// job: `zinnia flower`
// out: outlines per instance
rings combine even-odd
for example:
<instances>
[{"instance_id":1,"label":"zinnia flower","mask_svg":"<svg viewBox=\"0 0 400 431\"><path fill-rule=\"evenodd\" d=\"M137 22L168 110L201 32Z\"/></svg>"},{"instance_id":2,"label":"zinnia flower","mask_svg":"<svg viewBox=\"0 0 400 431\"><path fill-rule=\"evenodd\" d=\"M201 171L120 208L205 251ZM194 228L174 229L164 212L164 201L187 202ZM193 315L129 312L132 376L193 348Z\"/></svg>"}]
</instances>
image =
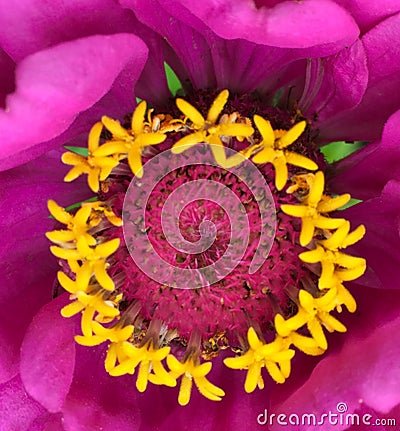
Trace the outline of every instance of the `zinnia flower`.
<instances>
[{"instance_id":1,"label":"zinnia flower","mask_svg":"<svg viewBox=\"0 0 400 431\"><path fill-rule=\"evenodd\" d=\"M344 405L347 412L398 419L400 368L398 364L398 245L399 188L397 143L399 138L398 67L400 4L388 0L378 9L373 1L212 1L205 5L188 0L164 1L107 0L62 2L56 6L29 0L1 7L1 158L1 321L1 361L0 426L6 430L258 429L260 414L326 414ZM362 141L360 151L332 165L325 158L335 141ZM171 98L164 68L173 68L183 87ZM338 212L351 198L363 201ZM308 426L289 422L295 430Z\"/></svg>"}]
</instances>

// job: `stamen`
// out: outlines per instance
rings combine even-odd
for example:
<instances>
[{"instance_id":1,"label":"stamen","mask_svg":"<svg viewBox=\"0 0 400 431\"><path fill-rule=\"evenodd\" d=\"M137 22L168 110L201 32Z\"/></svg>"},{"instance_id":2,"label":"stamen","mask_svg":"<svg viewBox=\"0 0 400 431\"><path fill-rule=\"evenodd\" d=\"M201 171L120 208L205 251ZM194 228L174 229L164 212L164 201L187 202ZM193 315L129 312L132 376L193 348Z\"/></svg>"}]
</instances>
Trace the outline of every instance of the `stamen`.
<instances>
[{"instance_id":1,"label":"stamen","mask_svg":"<svg viewBox=\"0 0 400 431\"><path fill-rule=\"evenodd\" d=\"M171 387L176 386L176 380L165 369L162 362L168 355L170 351L170 347L154 347L153 340L149 340L146 344L141 347L136 347L127 342L123 343L122 348L127 358L118 365L108 370L110 375L117 376L123 375L128 373L132 375L139 364L139 370L136 385L137 389L141 392L145 391L149 381L155 384L166 385Z\"/></svg>"},{"instance_id":2,"label":"stamen","mask_svg":"<svg viewBox=\"0 0 400 431\"><path fill-rule=\"evenodd\" d=\"M227 160L221 139L221 136L248 137L254 133L254 129L250 126L246 124L234 123L224 123L217 125L216 123L227 101L229 94L228 90L223 90L214 101L209 111L206 119L201 115L199 111L186 101L178 98L176 101L177 106L185 116L193 124L188 128L195 132L182 138L173 145L172 152L178 154L199 143L205 142L210 144L216 161L221 167L226 167Z\"/></svg>"},{"instance_id":3,"label":"stamen","mask_svg":"<svg viewBox=\"0 0 400 431\"><path fill-rule=\"evenodd\" d=\"M265 367L273 379L278 383L283 383L290 374L290 360L295 356L295 351L287 347L290 347L279 338L270 343L265 343L261 341L254 329L250 327L247 335L249 348L244 355L234 358L228 358L224 360L224 364L228 367L234 369L248 369L245 384L245 390L249 393L254 391L260 380L263 384L261 373L262 368Z\"/></svg>"},{"instance_id":4,"label":"stamen","mask_svg":"<svg viewBox=\"0 0 400 431\"><path fill-rule=\"evenodd\" d=\"M167 364L171 371L171 375L176 379L182 376L182 377L178 400L179 404L183 406L188 404L190 400L193 381L201 394L207 398L214 401L220 401L225 394L223 390L211 383L205 376L210 373L212 366L212 362L207 362L200 364L199 357L191 357L187 359L183 363L179 361L172 355L167 355Z\"/></svg>"},{"instance_id":5,"label":"stamen","mask_svg":"<svg viewBox=\"0 0 400 431\"><path fill-rule=\"evenodd\" d=\"M311 242L316 228L326 229L330 230L339 228L345 221L343 218L337 219L325 217L321 215L338 209L350 200L350 195L346 194L339 197L333 198L323 195L324 189L324 175L320 170L315 174L313 183L310 188L309 194L304 200L304 205L293 205L285 204L281 206L281 210L287 214L296 217L302 218L302 227L300 237L300 244L304 246Z\"/></svg>"},{"instance_id":6,"label":"stamen","mask_svg":"<svg viewBox=\"0 0 400 431\"><path fill-rule=\"evenodd\" d=\"M113 168L119 164L119 160L114 157L104 157L97 154L99 146L99 141L103 126L101 122L97 122L92 128L89 134L88 144L89 152L88 158L71 152L64 153L62 157L63 163L74 166L65 177L63 181L71 182L83 174L88 174L88 184L93 192L99 192L99 182L105 180L110 174Z\"/></svg>"},{"instance_id":7,"label":"stamen","mask_svg":"<svg viewBox=\"0 0 400 431\"><path fill-rule=\"evenodd\" d=\"M122 326L118 324L112 327L108 328L103 327L100 323L92 320L89 324L89 331L83 331L84 335L82 336L79 335L75 336L75 341L79 344L87 346L94 346L102 343L106 341L110 341L114 343L121 343L129 339L132 335L134 329L133 325ZM90 332L90 335L86 335L85 332Z\"/></svg>"},{"instance_id":8,"label":"stamen","mask_svg":"<svg viewBox=\"0 0 400 431\"><path fill-rule=\"evenodd\" d=\"M92 222L87 222L91 213L91 209L89 206L80 208L74 216L65 211L65 209L56 204L53 200L48 200L48 208L52 216L58 221L66 225L67 225L67 230L57 230L46 233L47 238L53 242L61 245L65 243L69 243L75 241L82 236L85 238L89 245L93 245L96 244L96 240L87 231L95 224Z\"/></svg>"},{"instance_id":9,"label":"stamen","mask_svg":"<svg viewBox=\"0 0 400 431\"><path fill-rule=\"evenodd\" d=\"M336 307L336 301L335 291L329 292L320 298L315 298L309 293L302 289L299 293L299 309L296 315L285 321L280 317L276 316L275 321L276 328L279 334L287 337L288 335L306 325L311 335L317 344L321 349L326 350L328 346L321 324L323 324L329 332L337 331L345 333L346 329L342 324L328 313Z\"/></svg>"},{"instance_id":10,"label":"stamen","mask_svg":"<svg viewBox=\"0 0 400 431\"><path fill-rule=\"evenodd\" d=\"M275 185L278 190L282 190L286 184L288 177L288 172L287 163L310 170L314 170L318 169L318 165L308 158L293 152L283 150L293 144L300 136L304 132L306 125L305 121L296 124L291 129L280 134L273 130L270 122L255 114L254 121L263 138L261 143L262 149L253 157L253 161L258 164L265 163L272 163L275 169Z\"/></svg>"},{"instance_id":11,"label":"stamen","mask_svg":"<svg viewBox=\"0 0 400 431\"><path fill-rule=\"evenodd\" d=\"M319 281L319 289L328 289L335 286L335 278L334 276L337 268L342 267L340 268L353 269L360 268L360 271L364 272L366 268L366 263L365 259L351 256L340 252L339 251L326 249L320 245L317 245L316 249L301 253L299 256L302 261L309 263L315 263L320 262L322 269Z\"/></svg>"},{"instance_id":12,"label":"stamen","mask_svg":"<svg viewBox=\"0 0 400 431\"><path fill-rule=\"evenodd\" d=\"M131 126L131 130L127 130L117 121L105 116L102 117L102 123L112 135L113 139L101 146L97 152L97 156L108 156L112 155L120 160L127 158L130 167L134 175L140 178L143 176L141 156L143 148L147 146L156 145L161 143L166 139L166 135L161 132L152 132L149 124L145 119L147 107L146 101L141 101L137 107L132 117Z\"/></svg>"}]
</instances>

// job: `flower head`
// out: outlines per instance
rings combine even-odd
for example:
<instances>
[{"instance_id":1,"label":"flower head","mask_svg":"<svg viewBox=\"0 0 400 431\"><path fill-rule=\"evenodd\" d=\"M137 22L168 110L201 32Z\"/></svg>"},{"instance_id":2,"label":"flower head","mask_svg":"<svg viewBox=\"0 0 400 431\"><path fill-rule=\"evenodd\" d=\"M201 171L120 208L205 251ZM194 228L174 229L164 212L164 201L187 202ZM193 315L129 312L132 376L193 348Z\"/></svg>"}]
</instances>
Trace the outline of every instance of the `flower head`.
<instances>
[{"instance_id":1,"label":"flower head","mask_svg":"<svg viewBox=\"0 0 400 431\"><path fill-rule=\"evenodd\" d=\"M112 376L137 373L136 388L143 393L150 383L174 387L177 378L183 375L178 400L181 405L189 404L193 380L202 396L219 402L226 393L204 377L211 371L213 359L229 348L240 356L223 360L227 368L247 370L245 389L248 393L265 386L262 374L263 367L277 383L284 383L292 369L291 362L296 352L292 346L311 356L322 354L329 348L324 329L330 332L346 332L346 327L330 313L345 305L354 312L354 300L341 283L360 277L366 269L365 259L338 251L361 240L366 230L362 225L350 234L350 223L344 219L331 218L327 214L348 202L350 195L331 197L324 190L324 173L320 169L314 174L301 174L298 169L317 170L321 157L313 142L303 136L307 121L299 122L287 129L276 129L258 114L252 118L261 134L256 135L246 112L227 112L229 91L223 89L213 101L205 119L199 111L183 99L178 98L176 104L185 117L173 118L170 112L156 114L160 119L179 126L170 128L160 120L159 127L166 130L162 138L170 142L170 148L156 156L147 155L148 162L142 167L139 151L140 176L128 157L128 165L119 155L127 144L132 145L154 134L142 135L146 103L142 101L134 112L131 127L134 138L117 122L108 118L104 123L113 136L96 147L98 156L117 156L121 163L112 175L101 182L102 194L98 199L117 214L123 214L123 225L112 224L105 214L90 216L96 207L83 205L73 217L50 201L49 206L62 222L69 223L74 234L69 240L51 248L66 273L59 272L59 281L71 293L73 302L60 311L67 318L81 312L81 334L74 338L80 345L91 346L109 342L104 368ZM297 181L298 174L307 175L301 195L293 191L283 192L290 174ZM246 178L245 171L253 169L248 157L260 163L260 182L253 173ZM247 220L249 249L242 252L238 242L244 242L245 228L243 219ZM212 162L202 157L204 144L211 148ZM300 248L314 240L316 249L299 253ZM320 264L320 269L309 270L302 262ZM286 215L302 218L301 227L290 219ZM264 186L274 178L273 193ZM264 257L253 270L254 261L261 253ZM229 153L237 145L245 146L240 152ZM286 121L277 110L275 121ZM173 347L182 360L169 353ZM275 204L281 208L275 221ZM286 248L285 259L280 254L281 246ZM97 220L93 227L87 224L87 220ZM246 107L246 98L242 96L242 109ZM270 342L262 341L264 337L274 337ZM298 151L285 151L289 145ZM289 172L286 162L295 166ZM210 351L211 342L218 349ZM200 356L208 361L201 365ZM214 325L208 322L217 316ZM106 328L98 321L110 324ZM264 162L272 162L273 169ZM236 226L230 224L234 217Z\"/></svg>"},{"instance_id":2,"label":"flower head","mask_svg":"<svg viewBox=\"0 0 400 431\"><path fill-rule=\"evenodd\" d=\"M398 403L397 319L398 213L397 153L398 113L390 118L380 139L386 119L398 108L397 54L400 24L398 4L389 0L378 11L373 2L314 0L299 2L223 1L206 5L189 1L94 0L90 2L61 2L58 8L31 1L4 7L0 13L1 35L0 133L2 145L1 177L2 285L4 336L0 376L3 382L0 410L9 413L0 422L4 428L37 429L184 429L188 427L241 429L243 423L253 423L266 406L276 412L307 413L308 407L321 414L333 407L326 400L344 400L350 412L390 413ZM336 165L329 162L327 142L357 140L347 146L365 148ZM163 67L173 68L182 83L175 100L171 100ZM22 400L27 413L15 417ZM142 204L150 183L151 192L146 206ZM354 373L348 365L355 363L362 372ZM80 176L87 175L87 187ZM34 127L26 127L26 117Z\"/></svg>"}]
</instances>

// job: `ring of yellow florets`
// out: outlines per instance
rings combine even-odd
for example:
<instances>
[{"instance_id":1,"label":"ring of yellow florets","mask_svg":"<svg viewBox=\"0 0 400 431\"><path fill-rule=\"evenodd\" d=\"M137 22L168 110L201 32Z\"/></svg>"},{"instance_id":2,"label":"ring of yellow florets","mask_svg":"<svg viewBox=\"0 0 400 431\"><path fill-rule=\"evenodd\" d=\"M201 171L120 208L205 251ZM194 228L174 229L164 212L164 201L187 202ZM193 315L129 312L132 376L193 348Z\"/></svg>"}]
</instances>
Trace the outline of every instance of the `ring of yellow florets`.
<instances>
[{"instance_id":1,"label":"ring of yellow florets","mask_svg":"<svg viewBox=\"0 0 400 431\"><path fill-rule=\"evenodd\" d=\"M266 343L256 328L250 326L239 356L225 359L224 363L228 368L248 370L245 385L246 392L252 392L256 387L263 388L262 367L278 383L283 383L290 374L292 360L295 354L294 347L308 355L321 355L328 347L324 330L346 332L346 327L330 314L334 310L341 312L344 304L351 313L355 311L357 303L342 283L360 277L366 269L365 259L344 254L343 250L361 239L366 232L362 225L350 233L350 223L342 218L331 218L328 214L346 204L350 198L349 194L333 197L324 194L325 179L315 162L289 149L305 130L307 122L301 121L288 130L274 130L269 121L256 114L252 120L262 138L256 139L252 121L239 115L221 115L230 94L225 89L215 99L205 119L191 104L180 98L175 101L184 118L178 119L153 114L144 101L140 102L133 115L129 130L107 116L94 125L89 135L87 157L67 151L61 158L64 163L73 166L64 181L71 181L83 174L87 174L89 186L95 193L116 167L125 159L134 175L143 176L142 152L145 147L162 143L170 132L181 132L186 135L172 146L172 151L178 153L198 143L210 143L216 161L222 167L228 169L250 157L255 164L271 163L275 171L275 187L282 191L289 179L288 165L293 165L311 172L292 176L286 193L295 193L299 200L299 205L282 205L281 210L290 216L301 219L300 244L308 249L298 256L306 264L320 264L319 292L298 291L296 314L286 319L280 313L274 317L275 339ZM200 362L201 344L195 333L188 343L186 353L181 362L170 353L169 341L179 335L165 328L161 322L151 322L146 332L137 317L139 310L134 307L122 312L120 306L124 296L116 291L113 279L108 273L111 257L119 247L119 239L105 240L100 236L92 236L109 225L122 226L122 221L105 202L84 202L74 216L52 201L48 202L49 211L56 220L66 225L66 229L48 232L47 236L55 245L50 248L55 256L68 262L69 273L58 272L58 281L70 295L71 302L60 311L65 318L81 313L81 334L74 337L79 344L89 346L109 343L104 367L113 376L134 373L138 367L136 388L141 392L146 389L148 382L172 386L181 378L178 403L185 405L189 402L193 380L202 395L212 400L221 400L225 392L211 383L206 377L211 370L211 362ZM248 142L247 148L231 158L226 158L223 141L228 135ZM100 146L100 136L104 127L113 137Z\"/></svg>"}]
</instances>

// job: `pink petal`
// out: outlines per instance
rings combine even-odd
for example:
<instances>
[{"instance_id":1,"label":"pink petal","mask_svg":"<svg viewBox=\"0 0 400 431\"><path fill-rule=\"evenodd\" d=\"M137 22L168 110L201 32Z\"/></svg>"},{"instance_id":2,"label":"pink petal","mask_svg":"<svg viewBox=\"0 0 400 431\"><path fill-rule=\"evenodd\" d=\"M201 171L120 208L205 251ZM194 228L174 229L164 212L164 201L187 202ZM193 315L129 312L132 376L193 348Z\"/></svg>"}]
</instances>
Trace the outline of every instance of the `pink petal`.
<instances>
[{"instance_id":1,"label":"pink petal","mask_svg":"<svg viewBox=\"0 0 400 431\"><path fill-rule=\"evenodd\" d=\"M185 68L192 85L196 88L202 88L215 87L216 83L213 67L210 47L203 35L199 33L197 28L193 28L193 23L204 29L206 27L185 8L175 2L173 4L161 2L157 0L148 0L145 2L138 0L121 0L120 2L123 6L133 10L138 19L143 23L162 36L171 46L176 53ZM178 8L179 20L171 15L167 8Z\"/></svg>"},{"instance_id":2,"label":"pink petal","mask_svg":"<svg viewBox=\"0 0 400 431\"><path fill-rule=\"evenodd\" d=\"M350 12L364 33L384 19L400 11L400 3L396 0L381 0L378 2L375 0L337 0L335 1Z\"/></svg>"},{"instance_id":3,"label":"pink petal","mask_svg":"<svg viewBox=\"0 0 400 431\"><path fill-rule=\"evenodd\" d=\"M77 345L77 353L75 375L63 409L65 431L90 431L98 429L104 431L129 431L141 429L139 407L137 403L137 391L132 376L114 377L109 376L104 369L104 361L105 345L95 348L84 348ZM154 415L154 408L159 405L152 402Z\"/></svg>"},{"instance_id":4,"label":"pink petal","mask_svg":"<svg viewBox=\"0 0 400 431\"><path fill-rule=\"evenodd\" d=\"M3 431L39 431L39 428L34 428L34 422L37 420L41 420L49 415L44 408L27 394L19 376L16 377L0 386L0 429Z\"/></svg>"},{"instance_id":5,"label":"pink petal","mask_svg":"<svg viewBox=\"0 0 400 431\"><path fill-rule=\"evenodd\" d=\"M302 414L313 411L318 417L330 411L337 413L336 407L338 403L345 403L348 408L347 412L351 413L360 408L360 404L364 403L379 411L387 412L400 402L398 387L400 380L400 371L397 360L400 344L398 339L392 340L388 333L398 333L400 326L400 318L380 328L370 336L350 346L346 346L339 354L329 357L317 366L308 381L283 404L276 408L277 412L285 412L288 416L292 413ZM331 426L327 424L325 430L346 429L347 425ZM317 429L313 427L298 426L295 430ZM350 364L357 364L355 370Z\"/></svg>"},{"instance_id":6,"label":"pink petal","mask_svg":"<svg viewBox=\"0 0 400 431\"><path fill-rule=\"evenodd\" d=\"M5 100L7 95L15 90L14 74L15 72L15 64L14 62L0 46L0 108L5 108Z\"/></svg>"},{"instance_id":7,"label":"pink petal","mask_svg":"<svg viewBox=\"0 0 400 431\"><path fill-rule=\"evenodd\" d=\"M213 362L213 369L208 377L213 383L222 388L226 393L225 397L219 402L210 401L199 394L197 388L193 387L191 398L189 405L183 408L179 407L167 418L162 423L160 430L167 431L172 429L187 430L201 429L205 431L226 430L239 431L245 429L256 429L257 425L256 419L258 412L269 406L269 394L273 386L267 381L265 391L256 391L251 394L246 394L244 388L245 372L228 369L222 362L222 356L220 358ZM177 405L178 389L170 390L173 394L175 405ZM155 429L148 426L146 430ZM166 397L167 393L163 396Z\"/></svg>"},{"instance_id":8,"label":"pink petal","mask_svg":"<svg viewBox=\"0 0 400 431\"><path fill-rule=\"evenodd\" d=\"M400 63L392 60L400 57L400 47L398 41L400 37L400 14L396 14L380 23L362 37L362 42L366 52L369 71L369 81L365 95L359 106L351 111L338 115L325 124L322 133L322 138L332 141L339 140L364 140L371 141L379 139L384 124L390 115L400 107L397 91L400 86Z\"/></svg>"},{"instance_id":9,"label":"pink petal","mask_svg":"<svg viewBox=\"0 0 400 431\"><path fill-rule=\"evenodd\" d=\"M352 322L352 326L348 323L349 332L345 334L334 334L344 339L343 346L340 350L333 352L328 351L328 355L321 360L304 384L272 408L274 413L296 414L313 413L319 415L330 412L337 413L336 407L339 402L346 403L349 413L353 412L364 404L373 409L388 414L400 401L400 394L398 387L400 380L400 367L398 361L398 357L400 353L400 342L399 338L400 320L398 316L398 308L400 304L400 296L398 292L381 291L378 296L376 290L364 288L352 289L356 296L359 307L356 315L345 317L344 321ZM288 430L318 429L313 427L299 426L293 427L287 426ZM323 429L345 429L345 426L330 427L327 422ZM279 427L272 427L273 431Z\"/></svg>"},{"instance_id":10,"label":"pink petal","mask_svg":"<svg viewBox=\"0 0 400 431\"><path fill-rule=\"evenodd\" d=\"M84 0L57 0L50 2L38 0L20 0L16 2L10 2L6 0L0 0L0 27L2 31L0 38L0 44L13 59L18 62L27 56L56 44L75 39L97 34L108 34L128 32L132 32L135 20L129 12L122 9L114 0L92 0L88 2Z\"/></svg>"},{"instance_id":11,"label":"pink petal","mask_svg":"<svg viewBox=\"0 0 400 431\"><path fill-rule=\"evenodd\" d=\"M320 45L334 45L338 47L342 47L354 41L358 34L358 27L349 13L330 0L305 0L301 2L286 1L280 2L271 8L255 8L252 1L238 0L234 2L226 0L211 0L205 3L200 3L194 0L178 0L212 29L218 36L228 39L243 39L257 43L284 48L305 48Z\"/></svg>"},{"instance_id":12,"label":"pink petal","mask_svg":"<svg viewBox=\"0 0 400 431\"><path fill-rule=\"evenodd\" d=\"M31 424L29 431L64 431L63 419L61 414L49 414L45 416L37 419Z\"/></svg>"},{"instance_id":13,"label":"pink petal","mask_svg":"<svg viewBox=\"0 0 400 431\"><path fill-rule=\"evenodd\" d=\"M61 308L69 302L67 293L59 297L43 307L34 318L28 329L21 348L21 377L28 393L49 411L55 413L61 409L69 391L73 376L75 361L75 345L74 336L76 332L76 320L63 318L60 313Z\"/></svg>"},{"instance_id":14,"label":"pink petal","mask_svg":"<svg viewBox=\"0 0 400 431\"><path fill-rule=\"evenodd\" d=\"M142 41L133 35L120 34L111 36L95 36L64 43L29 56L17 66L16 77L16 92L8 96L6 110L0 112L0 139L2 143L2 154L0 164L0 170L22 162L18 159L17 154L58 136L71 125L79 113L91 107L108 92L120 73L126 68L136 66L134 77L137 77L144 65L147 55L147 49ZM125 84L125 94L133 99L133 85L135 81L130 80L130 88ZM54 147L54 143L46 143L41 148L41 152ZM26 154L21 157L26 161Z\"/></svg>"},{"instance_id":15,"label":"pink petal","mask_svg":"<svg viewBox=\"0 0 400 431\"><path fill-rule=\"evenodd\" d=\"M62 179L68 169L60 160L61 152L52 152L27 164L5 172L0 172L0 233L2 240L0 244L0 342L2 346L2 353L0 357L0 382L7 381L18 372L20 345L27 327L39 308L50 300L57 269L57 261L48 249L50 244L45 236L45 232L54 228L54 221L50 219L47 207L47 200L51 198L65 206L81 201L91 196L81 180L74 184L65 184Z\"/></svg>"},{"instance_id":16,"label":"pink petal","mask_svg":"<svg viewBox=\"0 0 400 431\"><path fill-rule=\"evenodd\" d=\"M393 180L388 182L383 191L379 197L361 203L343 212L343 216L350 220L354 228L361 223L366 226L366 235L360 242L353 246L355 253L366 258L368 266L376 275L385 289L400 289L400 250L399 246L400 238L400 226L399 222L400 206L400 182ZM368 273L358 281L362 284L368 277Z\"/></svg>"},{"instance_id":17,"label":"pink petal","mask_svg":"<svg viewBox=\"0 0 400 431\"><path fill-rule=\"evenodd\" d=\"M146 101L150 104L160 107L165 106L171 96L167 82L164 67L164 61L166 61L165 47L166 45L165 40L155 32L135 19L134 33L146 42L149 51L149 55L143 71L138 78L135 88L138 97ZM130 71L132 75L135 70L134 67Z\"/></svg>"},{"instance_id":18,"label":"pink petal","mask_svg":"<svg viewBox=\"0 0 400 431\"><path fill-rule=\"evenodd\" d=\"M77 347L77 355L75 376L63 410L66 431L91 431L97 425L105 431L139 429L143 431L168 431L172 429L183 430L197 430L212 431L218 429L242 430L244 423L248 424L255 423L257 413L268 404L268 394L271 388L248 395L244 393L243 387L245 374L227 369L222 363L222 358L215 362L209 379L226 390L226 395L222 401L217 403L206 399L193 388L190 404L183 408L178 405L178 389L152 385L142 394L138 393L135 386L136 376L110 377L104 370L104 358L105 346L93 349Z\"/></svg>"},{"instance_id":19,"label":"pink petal","mask_svg":"<svg viewBox=\"0 0 400 431\"><path fill-rule=\"evenodd\" d=\"M161 102L169 97L163 66L162 39L154 37L151 31L138 22L131 12L122 8L114 0L94 0L89 2L82 0L60 0L54 1L50 4L39 0L24 0L11 4L6 1L0 0L0 7L2 11L0 18L0 28L4 29L0 39L7 51L17 62L35 52L63 42L96 34L115 34L124 32L133 33L145 40L149 48L149 60L145 68L145 72L141 79L141 87L146 89L147 100ZM6 5L2 9L2 4Z\"/></svg>"},{"instance_id":20,"label":"pink petal","mask_svg":"<svg viewBox=\"0 0 400 431\"><path fill-rule=\"evenodd\" d=\"M358 105L362 98L367 87L368 79L368 71L365 52L361 41L357 42L336 54L326 58L310 60L306 74L306 85L305 92L299 102L299 107L306 116L312 118L316 115L318 127L324 128L324 120L331 118L335 115Z\"/></svg>"},{"instance_id":21,"label":"pink petal","mask_svg":"<svg viewBox=\"0 0 400 431\"><path fill-rule=\"evenodd\" d=\"M246 25L251 26L253 33L255 25L252 14L256 10L244 2L235 2L226 6L224 1L216 7L215 3L199 9L198 4L177 0L167 2L156 0L149 2L141 2L137 0L123 0L122 4L132 9L141 21L165 38L186 69L186 73L182 73L175 64L176 71L180 73L181 81L189 78L195 88L205 88L209 87L228 88L232 91L243 93L254 91L267 79L277 73L285 66L298 59L332 54L338 50L337 44L331 44L324 40L321 44L317 41L309 47L298 46L290 44L286 47L276 46L267 38L257 37L256 41L249 37L242 37L241 33L235 34L231 37L220 33L219 29L214 28L210 23L213 17L221 17L224 22L224 29L229 19L218 8L225 10L238 8L237 14L243 9L249 12L249 21ZM257 22L262 26L269 24L269 15L262 10L257 12ZM203 13L207 7L211 8L210 14ZM235 26L230 26L229 31L236 32ZM310 31L307 27L306 37L310 36ZM303 40L303 34L297 38ZM339 7L330 3L335 9ZM270 20L275 22L273 16Z\"/></svg>"},{"instance_id":22,"label":"pink petal","mask_svg":"<svg viewBox=\"0 0 400 431\"><path fill-rule=\"evenodd\" d=\"M335 171L335 176L332 180L332 186L336 192L343 193L345 189L355 197L361 199L368 199L379 195L387 182L391 179L400 180L400 168L399 164L400 156L400 149L399 145L400 135L400 111L396 111L389 119L386 123L383 131L381 141L367 146L349 158L344 160L337 164Z\"/></svg>"}]
</instances>

